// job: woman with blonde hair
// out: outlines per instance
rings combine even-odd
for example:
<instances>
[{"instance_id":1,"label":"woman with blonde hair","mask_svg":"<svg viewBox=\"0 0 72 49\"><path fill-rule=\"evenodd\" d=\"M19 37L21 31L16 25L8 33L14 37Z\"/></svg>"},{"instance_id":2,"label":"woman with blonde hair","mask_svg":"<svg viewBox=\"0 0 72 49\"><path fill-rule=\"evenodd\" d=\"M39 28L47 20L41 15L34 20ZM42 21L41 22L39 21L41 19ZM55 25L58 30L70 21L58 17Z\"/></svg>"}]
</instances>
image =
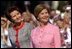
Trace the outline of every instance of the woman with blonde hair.
<instances>
[{"instance_id":1,"label":"woman with blonde hair","mask_svg":"<svg viewBox=\"0 0 72 49\"><path fill-rule=\"evenodd\" d=\"M39 24L36 28L32 30L31 35L31 47L36 48L60 48L61 46L61 42L59 28L58 27L49 23L48 20L50 15L50 11L45 5L41 4L40 4L36 6L34 10L34 14L35 14L37 21L38 19Z\"/></svg>"},{"instance_id":2,"label":"woman with blonde hair","mask_svg":"<svg viewBox=\"0 0 72 49\"><path fill-rule=\"evenodd\" d=\"M1 17L1 48L7 48L12 47L11 44L8 33L8 28L10 23L5 17Z\"/></svg>"}]
</instances>

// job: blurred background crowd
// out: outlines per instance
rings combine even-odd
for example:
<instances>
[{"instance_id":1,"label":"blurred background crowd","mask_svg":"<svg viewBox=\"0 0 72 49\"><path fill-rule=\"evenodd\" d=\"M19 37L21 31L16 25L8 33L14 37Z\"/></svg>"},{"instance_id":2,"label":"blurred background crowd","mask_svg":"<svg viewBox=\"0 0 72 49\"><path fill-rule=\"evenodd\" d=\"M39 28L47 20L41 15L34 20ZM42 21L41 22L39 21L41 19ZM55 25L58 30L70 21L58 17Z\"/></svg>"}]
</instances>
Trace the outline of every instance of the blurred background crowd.
<instances>
[{"instance_id":1,"label":"blurred background crowd","mask_svg":"<svg viewBox=\"0 0 72 49\"><path fill-rule=\"evenodd\" d=\"M1 28L3 26L4 27L8 27L8 23L9 23L9 27L13 25L4 17L6 16L5 13L6 9L10 6L16 5L14 6L17 6L20 10L21 8L22 14L23 18L24 16L24 21L29 22L27 23L31 23L35 28L38 24L39 25L37 20L36 19L34 15L34 10L35 6L41 3L41 4L45 4L45 6L46 6L51 9L49 10L51 11L50 14L49 22L52 24L57 25L59 27L61 36L61 41L62 45L61 48L71 48L71 1L2 1L0 2L1 6L0 8L2 8L0 10L1 14L0 12L1 20ZM6 45L10 45L10 44L9 40L7 43L6 40L6 38L8 34L7 31L5 31L6 33L4 36L1 31L1 41L3 36L5 38L3 39L5 42L6 43L8 44ZM3 42L2 44L4 44ZM1 30L2 32L2 29Z\"/></svg>"}]
</instances>

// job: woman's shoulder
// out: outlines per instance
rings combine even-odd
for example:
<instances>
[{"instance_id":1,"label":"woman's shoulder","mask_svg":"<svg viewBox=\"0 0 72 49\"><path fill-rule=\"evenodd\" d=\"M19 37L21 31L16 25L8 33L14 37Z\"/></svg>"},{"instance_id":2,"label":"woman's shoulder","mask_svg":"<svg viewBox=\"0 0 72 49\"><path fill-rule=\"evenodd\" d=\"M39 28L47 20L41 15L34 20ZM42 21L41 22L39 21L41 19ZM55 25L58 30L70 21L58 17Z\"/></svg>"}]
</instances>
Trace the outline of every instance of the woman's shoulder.
<instances>
[{"instance_id":1,"label":"woman's shoulder","mask_svg":"<svg viewBox=\"0 0 72 49\"><path fill-rule=\"evenodd\" d=\"M38 31L38 27L37 27L31 30L33 31L30 32L34 33L32 32L37 32Z\"/></svg>"},{"instance_id":2,"label":"woman's shoulder","mask_svg":"<svg viewBox=\"0 0 72 49\"><path fill-rule=\"evenodd\" d=\"M28 27L28 28L32 30L34 27L32 24L25 22L26 28Z\"/></svg>"},{"instance_id":3,"label":"woman's shoulder","mask_svg":"<svg viewBox=\"0 0 72 49\"><path fill-rule=\"evenodd\" d=\"M49 25L52 29L56 30L54 29L58 29L60 28L56 25L52 24L49 23Z\"/></svg>"}]
</instances>

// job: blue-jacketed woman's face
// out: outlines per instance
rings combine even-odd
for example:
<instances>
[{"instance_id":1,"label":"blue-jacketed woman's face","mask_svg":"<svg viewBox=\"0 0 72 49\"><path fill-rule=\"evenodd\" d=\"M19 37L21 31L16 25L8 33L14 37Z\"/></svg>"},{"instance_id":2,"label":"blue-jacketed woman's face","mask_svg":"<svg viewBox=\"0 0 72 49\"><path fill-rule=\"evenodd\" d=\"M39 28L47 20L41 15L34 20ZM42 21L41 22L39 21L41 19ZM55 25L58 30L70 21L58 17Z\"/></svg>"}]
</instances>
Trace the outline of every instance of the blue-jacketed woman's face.
<instances>
[{"instance_id":1,"label":"blue-jacketed woman's face","mask_svg":"<svg viewBox=\"0 0 72 49\"><path fill-rule=\"evenodd\" d=\"M18 23L19 22L21 22L23 18L22 17L20 12L16 10L15 10L11 12L10 15L13 20Z\"/></svg>"}]
</instances>

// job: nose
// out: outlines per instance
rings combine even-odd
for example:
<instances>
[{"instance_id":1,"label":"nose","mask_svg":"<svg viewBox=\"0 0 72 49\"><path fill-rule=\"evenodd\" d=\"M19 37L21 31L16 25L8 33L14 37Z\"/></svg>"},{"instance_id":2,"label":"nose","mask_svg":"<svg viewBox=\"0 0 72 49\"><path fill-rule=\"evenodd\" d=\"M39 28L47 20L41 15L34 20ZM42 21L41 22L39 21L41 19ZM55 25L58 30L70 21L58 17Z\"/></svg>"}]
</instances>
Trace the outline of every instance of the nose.
<instances>
[{"instance_id":1,"label":"nose","mask_svg":"<svg viewBox=\"0 0 72 49\"><path fill-rule=\"evenodd\" d=\"M48 17L48 14L44 13L44 16L47 17Z\"/></svg>"},{"instance_id":2,"label":"nose","mask_svg":"<svg viewBox=\"0 0 72 49\"><path fill-rule=\"evenodd\" d=\"M16 17L17 19L21 17L22 16L18 15Z\"/></svg>"}]
</instances>

